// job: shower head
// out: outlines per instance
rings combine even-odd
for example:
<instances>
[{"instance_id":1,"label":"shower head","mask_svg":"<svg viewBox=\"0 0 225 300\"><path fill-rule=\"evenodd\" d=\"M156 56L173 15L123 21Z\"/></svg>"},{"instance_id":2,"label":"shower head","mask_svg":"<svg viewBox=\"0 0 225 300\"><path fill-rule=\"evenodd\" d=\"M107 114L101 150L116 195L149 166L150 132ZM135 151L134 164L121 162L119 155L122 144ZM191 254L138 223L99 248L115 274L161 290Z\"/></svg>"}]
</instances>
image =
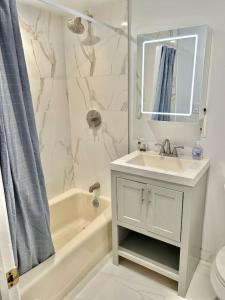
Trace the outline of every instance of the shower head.
<instances>
[{"instance_id":1,"label":"shower head","mask_svg":"<svg viewBox=\"0 0 225 300\"><path fill-rule=\"evenodd\" d=\"M81 21L81 18L79 17L75 18L73 18L68 20L67 22L67 26L70 31L76 34L83 34L85 30L85 28Z\"/></svg>"},{"instance_id":2,"label":"shower head","mask_svg":"<svg viewBox=\"0 0 225 300\"><path fill-rule=\"evenodd\" d=\"M83 45L88 46L92 46L98 43L99 41L100 43L100 38L94 35L92 26L92 22L88 21L88 34L86 38L82 41ZM93 18L94 17L90 14L88 14L88 16Z\"/></svg>"},{"instance_id":3,"label":"shower head","mask_svg":"<svg viewBox=\"0 0 225 300\"><path fill-rule=\"evenodd\" d=\"M67 22L67 26L70 31L76 34L82 35L85 31L85 28L83 24L82 25L82 21L81 17L77 17L75 18L69 19ZM87 33L87 37L82 41L82 44L85 46L92 46L100 42L100 38L94 35L91 21L87 21L88 23ZM87 11L86 13L88 17L93 18L93 16Z\"/></svg>"},{"instance_id":4,"label":"shower head","mask_svg":"<svg viewBox=\"0 0 225 300\"><path fill-rule=\"evenodd\" d=\"M100 43L100 38L96 36L91 36L87 35L89 36L84 40L82 42L84 46L92 46L98 43L99 41Z\"/></svg>"}]
</instances>

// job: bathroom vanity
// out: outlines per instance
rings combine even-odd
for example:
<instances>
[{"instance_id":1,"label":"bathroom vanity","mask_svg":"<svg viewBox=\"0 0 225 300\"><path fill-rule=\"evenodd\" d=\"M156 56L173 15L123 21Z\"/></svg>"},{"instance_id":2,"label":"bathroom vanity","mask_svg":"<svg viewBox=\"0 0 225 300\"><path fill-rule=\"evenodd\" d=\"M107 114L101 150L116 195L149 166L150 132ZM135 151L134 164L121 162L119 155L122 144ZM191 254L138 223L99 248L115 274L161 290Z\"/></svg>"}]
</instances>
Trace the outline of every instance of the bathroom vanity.
<instances>
[{"instance_id":1,"label":"bathroom vanity","mask_svg":"<svg viewBox=\"0 0 225 300\"><path fill-rule=\"evenodd\" d=\"M176 158L161 156L151 151L143 153L138 150L111 163L112 193L113 228L113 258L114 264L118 265L120 256L125 258L170 278L178 282L178 295L184 297L197 266L200 258L205 201L207 177L209 163L207 159L196 161L189 157Z\"/></svg>"}]
</instances>

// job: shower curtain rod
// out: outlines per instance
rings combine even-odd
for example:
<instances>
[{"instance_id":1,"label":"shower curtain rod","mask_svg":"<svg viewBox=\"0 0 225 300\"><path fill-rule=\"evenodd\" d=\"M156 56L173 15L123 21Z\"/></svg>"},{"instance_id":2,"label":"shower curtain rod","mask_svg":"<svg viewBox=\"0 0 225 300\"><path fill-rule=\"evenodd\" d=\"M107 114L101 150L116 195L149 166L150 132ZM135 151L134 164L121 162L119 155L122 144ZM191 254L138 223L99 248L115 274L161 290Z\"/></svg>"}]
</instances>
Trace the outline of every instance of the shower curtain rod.
<instances>
[{"instance_id":1,"label":"shower curtain rod","mask_svg":"<svg viewBox=\"0 0 225 300\"><path fill-rule=\"evenodd\" d=\"M77 17L80 17L86 20L87 21L92 22L98 25L102 25L118 33L122 31L123 30L118 27L115 27L111 25L101 21L99 21L93 18L78 11L74 9L69 8L61 4L55 3L54 0L38 0L41 2L54 7L58 9L63 11L64 12Z\"/></svg>"}]
</instances>

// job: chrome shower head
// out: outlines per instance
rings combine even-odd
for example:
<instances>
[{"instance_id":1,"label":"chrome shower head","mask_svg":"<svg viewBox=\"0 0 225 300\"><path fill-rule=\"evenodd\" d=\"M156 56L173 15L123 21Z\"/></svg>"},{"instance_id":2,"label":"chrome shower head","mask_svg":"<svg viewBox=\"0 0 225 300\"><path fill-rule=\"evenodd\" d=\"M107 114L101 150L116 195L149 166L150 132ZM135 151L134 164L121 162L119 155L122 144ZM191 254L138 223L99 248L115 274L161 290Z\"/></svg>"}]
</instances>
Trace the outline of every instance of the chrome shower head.
<instances>
[{"instance_id":1,"label":"chrome shower head","mask_svg":"<svg viewBox=\"0 0 225 300\"><path fill-rule=\"evenodd\" d=\"M99 41L100 43L100 38L94 35L92 24L92 22L91 21L87 21L88 23L87 36L82 42L83 45L86 46L92 46L98 43ZM94 18L92 17L94 16L87 11L86 13L90 18Z\"/></svg>"},{"instance_id":2,"label":"chrome shower head","mask_svg":"<svg viewBox=\"0 0 225 300\"><path fill-rule=\"evenodd\" d=\"M73 18L68 20L67 22L67 26L70 31L76 34L83 34L85 30L85 28L81 21L81 18L79 17L75 18Z\"/></svg>"},{"instance_id":3,"label":"chrome shower head","mask_svg":"<svg viewBox=\"0 0 225 300\"><path fill-rule=\"evenodd\" d=\"M92 46L98 43L99 41L100 43L100 38L96 36L89 36L83 41L82 42L84 46Z\"/></svg>"}]
</instances>

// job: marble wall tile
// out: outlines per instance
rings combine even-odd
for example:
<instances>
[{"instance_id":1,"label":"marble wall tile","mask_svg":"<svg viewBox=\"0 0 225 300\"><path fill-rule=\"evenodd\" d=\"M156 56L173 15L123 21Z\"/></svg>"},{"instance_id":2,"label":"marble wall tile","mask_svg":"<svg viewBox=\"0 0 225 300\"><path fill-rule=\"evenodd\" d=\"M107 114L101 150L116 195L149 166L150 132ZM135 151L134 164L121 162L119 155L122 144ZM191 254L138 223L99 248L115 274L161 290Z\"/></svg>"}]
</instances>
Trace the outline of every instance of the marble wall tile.
<instances>
[{"instance_id":1,"label":"marble wall tile","mask_svg":"<svg viewBox=\"0 0 225 300\"><path fill-rule=\"evenodd\" d=\"M127 28L120 25L127 22L127 0L122 0L120 1L111 1L105 4L103 3L97 6L90 6L86 8L96 19L116 27L114 28L118 30L112 30L106 27L92 23L92 28L94 35L100 38L99 42L93 46L85 46L84 41L87 36L87 21L82 21L86 30L82 35L77 35L68 30L67 26L65 26L65 44L70 46L66 49L66 54L69 58L70 62L67 66L67 76L76 76L80 77L95 76L118 75L128 74L128 70L127 66L128 62L128 51ZM65 24L69 18L65 18Z\"/></svg>"},{"instance_id":2,"label":"marble wall tile","mask_svg":"<svg viewBox=\"0 0 225 300\"><path fill-rule=\"evenodd\" d=\"M86 111L90 109L96 109L102 111L128 111L128 100L127 79L127 75L114 75L114 76L74 77L69 79L67 83L68 85L68 93L70 101L70 105L73 106L76 111Z\"/></svg>"},{"instance_id":3,"label":"marble wall tile","mask_svg":"<svg viewBox=\"0 0 225 300\"><path fill-rule=\"evenodd\" d=\"M123 51L127 46L127 38L124 36L107 29L107 33L105 37L101 35L99 27L93 24L93 28L96 36L97 36L101 39L99 43L94 46L84 46L83 41L85 40L86 34L79 36L75 35L66 29L65 32L65 38L67 42L71 44L71 46L67 54L70 58L70 64L67 71L71 76L73 75L81 77L94 76L120 75L127 74L127 69L128 53Z\"/></svg>"},{"instance_id":4,"label":"marble wall tile","mask_svg":"<svg viewBox=\"0 0 225 300\"><path fill-rule=\"evenodd\" d=\"M127 19L127 13L126 0L121 0L103 5L89 8L95 17L112 24L119 28L119 33L102 26L92 24L94 34L100 38L100 42L93 46L86 46L83 42L87 36L87 31L82 35L77 35L68 30L67 21L70 17L62 17L39 8L20 4L19 9L20 24L33 101L40 145L41 154L47 189L49 197L57 195L74 186L86 189L96 181L100 181L102 194L110 196L110 161L115 159L127 153L128 149L128 45L126 29L121 27L121 23ZM96 130L90 129L86 120L87 112L92 109L97 109L102 115L102 125ZM88 22L82 21L87 30Z\"/></svg>"},{"instance_id":5,"label":"marble wall tile","mask_svg":"<svg viewBox=\"0 0 225 300\"><path fill-rule=\"evenodd\" d=\"M48 197L50 198L67 190L74 186L74 178L69 115L69 108L67 90L63 34L64 30L64 21L62 17L29 5L18 4L18 8L21 32L32 96L39 139L42 163L44 172Z\"/></svg>"},{"instance_id":6,"label":"marble wall tile","mask_svg":"<svg viewBox=\"0 0 225 300\"><path fill-rule=\"evenodd\" d=\"M86 121L81 124L81 122L74 122L72 128L78 128L78 134L73 139L74 163L75 182L76 186L86 189L96 181L101 182L101 193L110 196L110 161L111 161L127 153L127 112L107 111L102 113L102 126L97 130L89 129ZM85 115L82 115L85 119Z\"/></svg>"},{"instance_id":7,"label":"marble wall tile","mask_svg":"<svg viewBox=\"0 0 225 300\"><path fill-rule=\"evenodd\" d=\"M110 197L110 162L128 152L128 72L127 68L128 52L127 36L123 28L120 34L107 28L101 26L93 25L94 34L100 38L100 42L93 46L85 46L83 42L86 37L86 32L82 35L77 35L69 31L67 27L67 18L65 18L65 36L67 84L70 109L71 132L74 166L75 186L86 189L95 182L99 181L101 185L101 193ZM106 22L115 21L114 14L110 15L108 11L117 11L117 23L114 25L119 27L126 17L127 10L126 5L126 1L119 1L116 3L91 8L90 11L96 19L101 19L105 13L109 18ZM102 125L96 130L90 129L85 118L90 109L95 109L100 112L102 119Z\"/></svg>"}]
</instances>

